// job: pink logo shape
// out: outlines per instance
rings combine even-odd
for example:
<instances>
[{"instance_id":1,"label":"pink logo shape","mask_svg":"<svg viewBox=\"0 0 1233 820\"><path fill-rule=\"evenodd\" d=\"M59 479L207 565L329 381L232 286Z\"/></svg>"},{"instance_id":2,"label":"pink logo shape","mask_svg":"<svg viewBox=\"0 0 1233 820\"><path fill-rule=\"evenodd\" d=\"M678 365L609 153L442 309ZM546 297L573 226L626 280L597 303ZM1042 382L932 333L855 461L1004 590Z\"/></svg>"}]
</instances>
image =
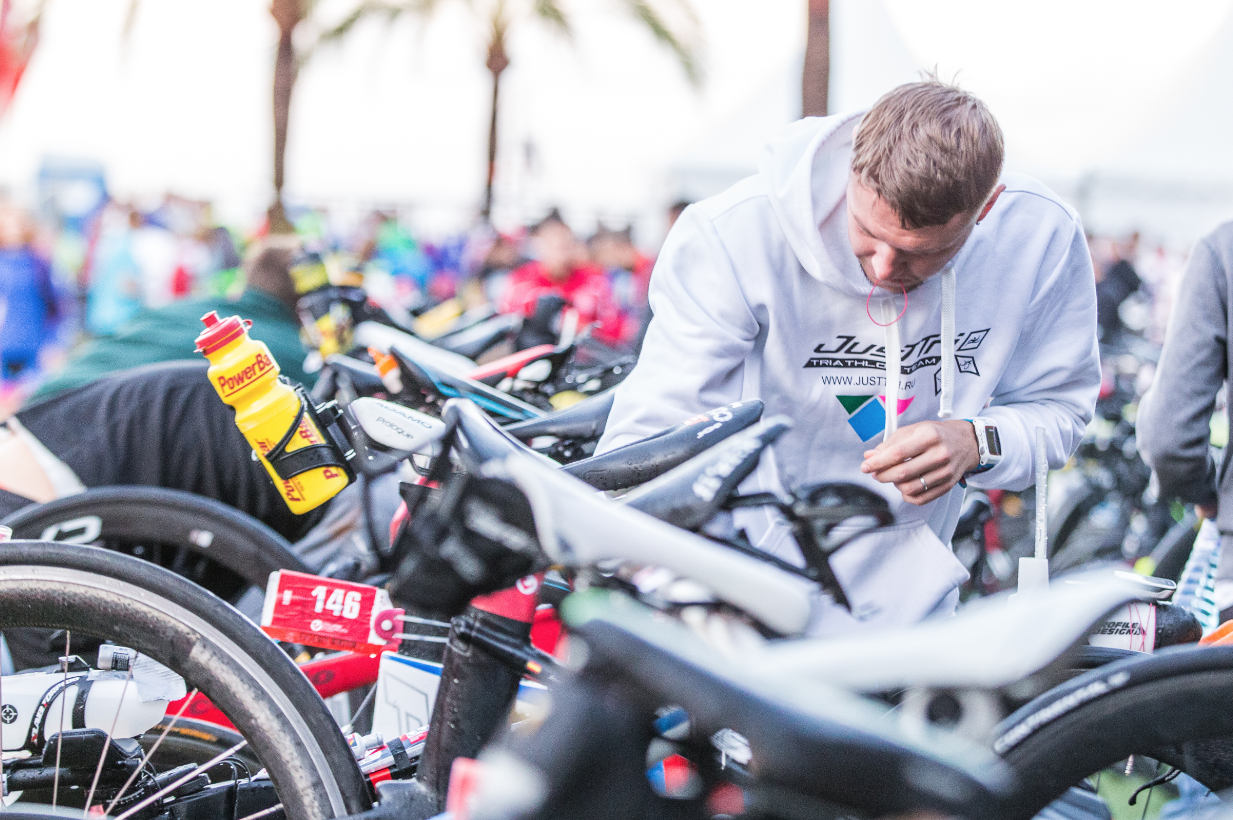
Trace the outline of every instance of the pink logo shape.
<instances>
[{"instance_id":1,"label":"pink logo shape","mask_svg":"<svg viewBox=\"0 0 1233 820\"><path fill-rule=\"evenodd\" d=\"M898 411L896 415L902 415L914 400L915 396L904 399L898 399ZM883 395L878 397L884 408L886 404L886 396Z\"/></svg>"}]
</instances>

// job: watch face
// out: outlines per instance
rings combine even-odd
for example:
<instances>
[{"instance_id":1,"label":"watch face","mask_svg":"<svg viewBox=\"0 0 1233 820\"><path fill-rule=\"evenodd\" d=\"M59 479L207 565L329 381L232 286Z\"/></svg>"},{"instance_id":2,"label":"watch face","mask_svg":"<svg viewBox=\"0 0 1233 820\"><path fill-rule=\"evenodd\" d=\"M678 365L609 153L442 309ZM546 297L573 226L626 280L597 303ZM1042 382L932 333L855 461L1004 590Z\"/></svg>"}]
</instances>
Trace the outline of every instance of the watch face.
<instances>
[{"instance_id":1,"label":"watch face","mask_svg":"<svg viewBox=\"0 0 1233 820\"><path fill-rule=\"evenodd\" d=\"M1000 438L996 426L986 424L985 428L987 449L991 455L1001 456Z\"/></svg>"}]
</instances>

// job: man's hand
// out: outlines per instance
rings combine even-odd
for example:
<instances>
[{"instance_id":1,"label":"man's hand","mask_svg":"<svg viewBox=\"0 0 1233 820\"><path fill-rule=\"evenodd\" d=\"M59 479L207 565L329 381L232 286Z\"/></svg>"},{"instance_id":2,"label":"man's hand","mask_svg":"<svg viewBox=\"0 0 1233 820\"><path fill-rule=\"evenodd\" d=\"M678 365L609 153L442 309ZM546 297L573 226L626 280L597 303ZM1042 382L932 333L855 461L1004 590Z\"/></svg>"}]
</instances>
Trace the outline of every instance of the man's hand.
<instances>
[{"instance_id":1,"label":"man's hand","mask_svg":"<svg viewBox=\"0 0 1233 820\"><path fill-rule=\"evenodd\" d=\"M865 452L861 470L883 483L893 483L908 503L920 505L933 501L948 492L964 475L979 466L979 453L973 425L965 420L920 422L901 428L874 449Z\"/></svg>"}]
</instances>

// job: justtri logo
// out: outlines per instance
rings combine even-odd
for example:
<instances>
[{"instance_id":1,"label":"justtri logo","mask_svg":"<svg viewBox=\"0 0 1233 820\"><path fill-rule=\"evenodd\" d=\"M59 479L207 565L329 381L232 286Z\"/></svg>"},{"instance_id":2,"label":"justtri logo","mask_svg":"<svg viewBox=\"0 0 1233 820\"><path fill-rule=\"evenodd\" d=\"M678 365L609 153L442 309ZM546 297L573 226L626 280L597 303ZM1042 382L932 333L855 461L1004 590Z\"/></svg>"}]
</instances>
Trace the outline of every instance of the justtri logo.
<instances>
[{"instance_id":1,"label":"justtri logo","mask_svg":"<svg viewBox=\"0 0 1233 820\"><path fill-rule=\"evenodd\" d=\"M886 397L870 395L850 396L841 395L836 397L849 415L848 423L864 443L883 433L886 427L886 411L885 407ZM898 400L897 416L902 415L913 402L915 397Z\"/></svg>"}]
</instances>

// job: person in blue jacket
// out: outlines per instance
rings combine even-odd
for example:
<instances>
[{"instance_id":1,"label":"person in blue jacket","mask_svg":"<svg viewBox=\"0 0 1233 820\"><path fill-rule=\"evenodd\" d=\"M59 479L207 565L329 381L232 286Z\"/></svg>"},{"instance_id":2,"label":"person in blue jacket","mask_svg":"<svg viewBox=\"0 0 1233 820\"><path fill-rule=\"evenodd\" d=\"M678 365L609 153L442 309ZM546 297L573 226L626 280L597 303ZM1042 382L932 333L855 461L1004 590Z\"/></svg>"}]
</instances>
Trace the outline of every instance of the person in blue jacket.
<instances>
[{"instance_id":1,"label":"person in blue jacket","mask_svg":"<svg viewBox=\"0 0 1233 820\"><path fill-rule=\"evenodd\" d=\"M11 207L0 207L0 381L6 381L30 374L36 369L39 352L51 337L59 315L49 262L34 248L34 225L23 212Z\"/></svg>"}]
</instances>

